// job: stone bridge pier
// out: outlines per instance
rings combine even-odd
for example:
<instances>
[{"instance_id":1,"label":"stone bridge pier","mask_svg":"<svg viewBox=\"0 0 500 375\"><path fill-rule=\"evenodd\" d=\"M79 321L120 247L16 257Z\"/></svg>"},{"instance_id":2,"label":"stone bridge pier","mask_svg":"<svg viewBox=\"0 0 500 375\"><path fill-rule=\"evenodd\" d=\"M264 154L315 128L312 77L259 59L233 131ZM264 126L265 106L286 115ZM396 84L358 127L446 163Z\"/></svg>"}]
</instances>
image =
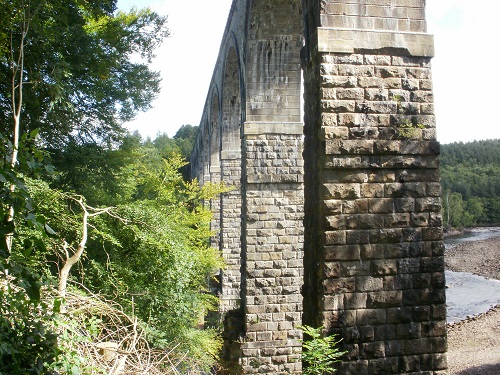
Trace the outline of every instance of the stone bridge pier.
<instances>
[{"instance_id":1,"label":"stone bridge pier","mask_svg":"<svg viewBox=\"0 0 500 375\"><path fill-rule=\"evenodd\" d=\"M336 333L342 338L342 349L348 351L339 365L339 374L446 374L446 327L445 290L439 174L439 145L436 140L430 61L433 55L433 37L426 33L425 0L234 0L232 5L208 94L191 160L192 177L203 183L223 181L233 189L210 203L214 213L213 228L219 232L211 244L220 249L226 261L217 290L220 300L218 319L224 324L223 362L226 374L302 374L300 324L322 327L325 335Z\"/></svg>"}]
</instances>

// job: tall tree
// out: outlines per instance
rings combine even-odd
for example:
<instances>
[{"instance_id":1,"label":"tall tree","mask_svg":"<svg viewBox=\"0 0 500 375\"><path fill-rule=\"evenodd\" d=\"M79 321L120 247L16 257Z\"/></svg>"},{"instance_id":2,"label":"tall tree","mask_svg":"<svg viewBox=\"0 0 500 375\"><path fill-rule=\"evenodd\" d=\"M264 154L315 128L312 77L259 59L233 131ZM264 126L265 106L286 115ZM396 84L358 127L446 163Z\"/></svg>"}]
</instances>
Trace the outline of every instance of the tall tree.
<instances>
[{"instance_id":1,"label":"tall tree","mask_svg":"<svg viewBox=\"0 0 500 375\"><path fill-rule=\"evenodd\" d=\"M150 70L147 65L153 56L154 50L168 34L166 18L147 9L116 13L116 0L87 1L83 0L0 0L0 109L0 130L6 134L12 134L12 122L19 122L20 131L25 132L38 127L45 144L61 146L70 137L80 142L89 140L111 142L122 133L121 122L132 119L138 111L148 109L152 100L159 91L160 78L158 73Z\"/></svg>"},{"instance_id":2,"label":"tall tree","mask_svg":"<svg viewBox=\"0 0 500 375\"><path fill-rule=\"evenodd\" d=\"M147 109L159 89L160 76L148 68L147 64L153 56L154 50L168 34L165 24L167 19L147 9L116 13L116 0L89 1L85 0L0 0L0 131L6 152L4 164L15 174L21 137L37 129L40 142L50 149L63 149L69 142L84 143L113 143L123 134L121 122L132 118L137 111ZM8 251L12 244L12 227L15 213L15 205L11 204L3 215L2 235L6 236L6 246ZM14 195L17 184L12 180L7 194Z\"/></svg>"}]
</instances>

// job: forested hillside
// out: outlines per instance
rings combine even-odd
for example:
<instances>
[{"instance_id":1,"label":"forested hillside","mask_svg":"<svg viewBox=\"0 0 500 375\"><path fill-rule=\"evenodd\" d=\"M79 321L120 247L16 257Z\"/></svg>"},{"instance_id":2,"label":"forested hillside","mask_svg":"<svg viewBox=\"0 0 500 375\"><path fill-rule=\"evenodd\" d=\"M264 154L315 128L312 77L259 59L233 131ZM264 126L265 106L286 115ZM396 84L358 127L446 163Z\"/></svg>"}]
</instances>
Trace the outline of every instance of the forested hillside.
<instances>
[{"instance_id":1,"label":"forested hillside","mask_svg":"<svg viewBox=\"0 0 500 375\"><path fill-rule=\"evenodd\" d=\"M500 140L485 140L466 143L456 143L441 145L441 182L443 190L443 213L446 227L461 227L479 225L491 225L500 224Z\"/></svg>"}]
</instances>

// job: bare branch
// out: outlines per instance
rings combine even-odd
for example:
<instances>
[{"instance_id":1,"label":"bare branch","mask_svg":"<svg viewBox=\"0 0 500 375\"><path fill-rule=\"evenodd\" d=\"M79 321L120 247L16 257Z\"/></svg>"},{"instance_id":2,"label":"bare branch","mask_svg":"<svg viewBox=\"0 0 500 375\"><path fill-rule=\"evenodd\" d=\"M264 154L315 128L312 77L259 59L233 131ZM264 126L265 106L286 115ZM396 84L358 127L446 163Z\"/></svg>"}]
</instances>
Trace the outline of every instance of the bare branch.
<instances>
[{"instance_id":1,"label":"bare branch","mask_svg":"<svg viewBox=\"0 0 500 375\"><path fill-rule=\"evenodd\" d=\"M76 250L70 257L67 251L68 246L64 240L65 244L63 247L66 252L66 259L63 266L60 271L59 276L58 292L61 297L65 297L66 293L68 279L70 271L75 264L80 261L84 252L88 237L88 227L89 225L88 220L89 218L103 214L107 214L111 211L112 207L102 208L96 208L86 205L83 196L74 194L64 194L65 197L71 200L79 205L83 212L82 223L82 233L80 241Z\"/></svg>"},{"instance_id":2,"label":"bare branch","mask_svg":"<svg viewBox=\"0 0 500 375\"><path fill-rule=\"evenodd\" d=\"M62 247L64 251L66 256L66 260L67 260L71 257L69 255L68 248L69 244L63 239L63 245Z\"/></svg>"},{"instance_id":3,"label":"bare branch","mask_svg":"<svg viewBox=\"0 0 500 375\"><path fill-rule=\"evenodd\" d=\"M125 314L121 306L115 302L106 300L99 296L92 293L83 286L79 285L82 290L86 290L89 295L74 294L68 291L65 300L65 309L72 322L72 329L67 329L64 319L56 328L60 332L64 330L67 335L75 337L86 337L90 340L71 340L74 350L85 360L85 364L90 369L89 374L95 375L105 373L110 374L122 365L123 373L130 374L169 375L180 374L179 368L186 364L189 368L183 373L192 375L201 374L195 360L181 350L178 343L173 343L163 350L152 349L146 337L144 329L135 317ZM100 319L98 331L89 332L89 319Z\"/></svg>"}]
</instances>

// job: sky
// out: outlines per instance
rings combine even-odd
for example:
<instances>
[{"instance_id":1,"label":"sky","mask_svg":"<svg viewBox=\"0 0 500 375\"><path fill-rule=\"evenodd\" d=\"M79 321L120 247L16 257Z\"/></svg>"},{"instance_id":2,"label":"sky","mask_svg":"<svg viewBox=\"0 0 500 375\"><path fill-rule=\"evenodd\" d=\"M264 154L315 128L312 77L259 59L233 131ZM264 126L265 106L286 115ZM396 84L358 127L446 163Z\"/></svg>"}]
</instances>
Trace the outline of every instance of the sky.
<instances>
[{"instance_id":1,"label":"sky","mask_svg":"<svg viewBox=\"0 0 500 375\"><path fill-rule=\"evenodd\" d=\"M435 47L435 56L432 61L433 86L434 90L438 141L442 143L463 142L486 139L500 139L500 116L493 110L496 105L500 105L496 95L500 87L499 60L497 50L497 24L500 11L500 0L427 0L426 10L429 33L434 35ZM232 0L118 0L118 9L129 10L131 6L148 7L161 14L168 15L168 26L172 34L157 52L157 56L152 65L152 69L160 71L163 78L161 94L153 103L153 108L144 113L139 113L135 120L124 125L131 130L138 130L142 136L154 138L157 133L167 133L171 138L183 124L199 125L210 82Z\"/></svg>"}]
</instances>

